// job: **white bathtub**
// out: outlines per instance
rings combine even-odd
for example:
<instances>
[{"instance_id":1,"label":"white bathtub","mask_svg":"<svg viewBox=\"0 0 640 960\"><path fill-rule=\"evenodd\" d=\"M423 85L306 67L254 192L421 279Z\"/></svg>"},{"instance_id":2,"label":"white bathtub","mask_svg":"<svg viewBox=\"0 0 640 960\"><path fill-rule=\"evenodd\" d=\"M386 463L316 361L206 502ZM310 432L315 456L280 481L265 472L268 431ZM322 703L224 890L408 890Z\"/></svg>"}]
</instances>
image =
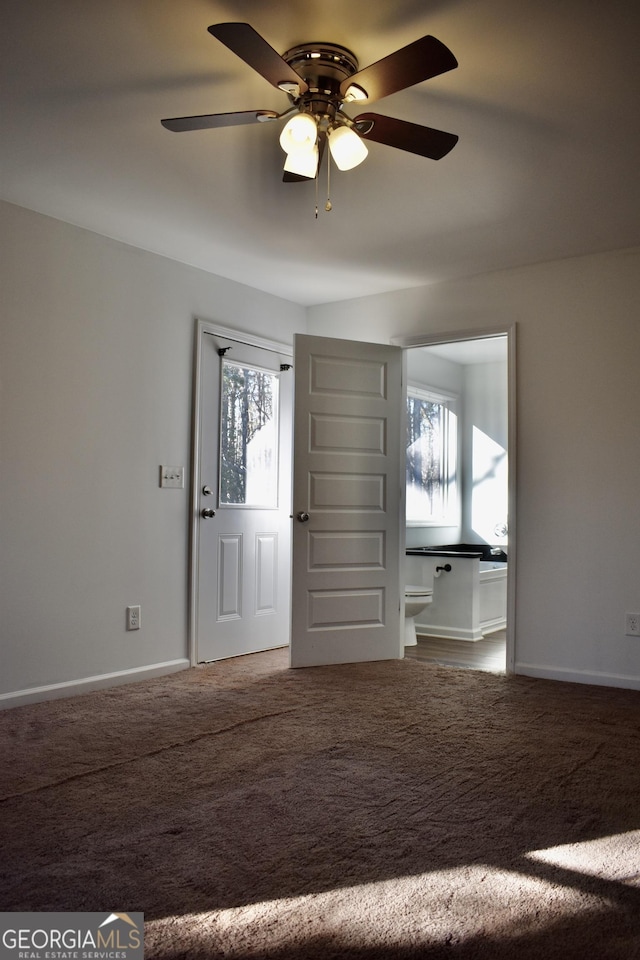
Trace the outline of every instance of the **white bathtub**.
<instances>
[{"instance_id":1,"label":"white bathtub","mask_svg":"<svg viewBox=\"0 0 640 960\"><path fill-rule=\"evenodd\" d=\"M433 584L433 601L416 619L416 628L418 635L473 641L481 640L485 635L493 633L506 627L507 589L507 563L496 560L481 560L462 555L444 554L439 557L430 555L407 557L407 570L414 577L406 582ZM445 564L449 569L442 569Z\"/></svg>"}]
</instances>

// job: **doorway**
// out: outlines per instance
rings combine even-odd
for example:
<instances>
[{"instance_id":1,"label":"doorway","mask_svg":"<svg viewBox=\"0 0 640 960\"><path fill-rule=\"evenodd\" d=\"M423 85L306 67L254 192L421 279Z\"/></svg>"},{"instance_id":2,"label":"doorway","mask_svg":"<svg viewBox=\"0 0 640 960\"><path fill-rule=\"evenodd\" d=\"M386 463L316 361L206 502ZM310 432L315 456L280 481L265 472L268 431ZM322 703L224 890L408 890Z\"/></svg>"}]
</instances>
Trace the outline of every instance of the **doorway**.
<instances>
[{"instance_id":1,"label":"doorway","mask_svg":"<svg viewBox=\"0 0 640 960\"><path fill-rule=\"evenodd\" d=\"M289 635L290 605L290 556L292 356L288 347L199 322L197 332L193 490L191 633L191 663L213 661L287 645Z\"/></svg>"},{"instance_id":2,"label":"doorway","mask_svg":"<svg viewBox=\"0 0 640 960\"><path fill-rule=\"evenodd\" d=\"M450 468L456 490L443 517L431 516L426 523L407 522L407 547L473 545L484 551L475 580L474 607L466 621L457 606L457 588L453 592L453 581L445 587L438 582L441 603L426 608L423 642L419 645L425 659L457 666L514 672L515 651L515 327L439 336L397 338L393 341L405 349L408 389L423 390L435 400L439 397L458 428L456 465ZM474 643L463 637L473 628ZM407 655L417 655L412 648Z\"/></svg>"}]
</instances>

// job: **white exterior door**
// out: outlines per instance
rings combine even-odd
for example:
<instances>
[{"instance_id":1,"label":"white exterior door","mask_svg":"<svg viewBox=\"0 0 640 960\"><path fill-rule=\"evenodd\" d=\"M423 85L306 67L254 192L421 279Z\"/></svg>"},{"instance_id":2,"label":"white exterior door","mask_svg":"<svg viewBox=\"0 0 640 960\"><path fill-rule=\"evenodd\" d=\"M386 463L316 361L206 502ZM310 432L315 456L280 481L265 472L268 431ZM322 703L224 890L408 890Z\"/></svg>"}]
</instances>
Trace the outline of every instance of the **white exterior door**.
<instances>
[{"instance_id":1,"label":"white exterior door","mask_svg":"<svg viewBox=\"0 0 640 960\"><path fill-rule=\"evenodd\" d=\"M200 330L199 351L197 439L199 458L194 496L197 569L192 607L195 612L195 661L200 662L218 660L289 644L290 611L291 415L293 385L290 355Z\"/></svg>"},{"instance_id":2,"label":"white exterior door","mask_svg":"<svg viewBox=\"0 0 640 960\"><path fill-rule=\"evenodd\" d=\"M402 654L403 595L400 591L400 557L404 547L404 446L402 435L402 351L400 347L296 335L294 353L295 387L292 630L289 661L293 667L399 658Z\"/></svg>"}]
</instances>

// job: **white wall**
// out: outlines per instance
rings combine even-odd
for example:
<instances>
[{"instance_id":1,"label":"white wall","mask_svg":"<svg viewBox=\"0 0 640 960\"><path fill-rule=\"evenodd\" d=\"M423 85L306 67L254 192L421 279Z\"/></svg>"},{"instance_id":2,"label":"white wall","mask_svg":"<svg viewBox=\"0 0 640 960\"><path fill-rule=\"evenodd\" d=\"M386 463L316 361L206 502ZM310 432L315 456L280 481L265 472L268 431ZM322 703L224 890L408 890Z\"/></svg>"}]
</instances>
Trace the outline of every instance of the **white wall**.
<instances>
[{"instance_id":1,"label":"white wall","mask_svg":"<svg viewBox=\"0 0 640 960\"><path fill-rule=\"evenodd\" d=\"M0 205L0 694L167 664L181 665L186 657L188 492L158 489L158 464L189 464L194 316L286 341L308 324L308 332L384 342L393 336L505 327L517 322L518 445L516 660L520 672L640 687L640 639L624 637L624 612L640 610L640 470L638 358L640 354L640 250L588 257L303 310L291 303L7 204ZM142 604L142 631L126 633L123 610L130 603Z\"/></svg>"},{"instance_id":2,"label":"white wall","mask_svg":"<svg viewBox=\"0 0 640 960\"><path fill-rule=\"evenodd\" d=\"M431 349L418 347L407 350L407 382L416 384L435 389L461 397L464 389L464 367L460 364L436 355Z\"/></svg>"},{"instance_id":3,"label":"white wall","mask_svg":"<svg viewBox=\"0 0 640 960\"><path fill-rule=\"evenodd\" d=\"M462 425L462 481L463 487L462 542L485 541L493 545L507 546L508 538L495 534L496 526L508 522L508 385L507 360L500 362L470 364L464 367L464 383Z\"/></svg>"},{"instance_id":4,"label":"white wall","mask_svg":"<svg viewBox=\"0 0 640 960\"><path fill-rule=\"evenodd\" d=\"M0 206L0 695L143 669L143 674L185 665L187 638L188 516L193 342L196 317L288 342L307 325L303 308L243 286L5 203ZM159 464L187 466L185 490L160 490L158 480ZM142 604L142 630L125 632L125 606L134 603Z\"/></svg>"},{"instance_id":5,"label":"white wall","mask_svg":"<svg viewBox=\"0 0 640 960\"><path fill-rule=\"evenodd\" d=\"M538 265L481 277L311 308L308 312L309 332L357 339L383 341L395 336L517 326L517 479L516 670L530 674L640 688L640 639L624 637L624 611L640 612L640 382L637 371L640 354L640 249Z\"/></svg>"}]
</instances>

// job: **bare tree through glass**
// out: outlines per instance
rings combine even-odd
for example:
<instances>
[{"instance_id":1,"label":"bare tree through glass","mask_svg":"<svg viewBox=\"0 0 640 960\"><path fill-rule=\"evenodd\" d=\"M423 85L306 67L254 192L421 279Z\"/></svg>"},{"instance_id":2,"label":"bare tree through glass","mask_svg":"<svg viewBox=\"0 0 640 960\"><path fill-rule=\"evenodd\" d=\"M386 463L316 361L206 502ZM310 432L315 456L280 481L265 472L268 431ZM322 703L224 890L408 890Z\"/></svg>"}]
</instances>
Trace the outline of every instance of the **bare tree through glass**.
<instances>
[{"instance_id":1,"label":"bare tree through glass","mask_svg":"<svg viewBox=\"0 0 640 960\"><path fill-rule=\"evenodd\" d=\"M277 420L278 378L272 373L224 360L222 366L220 479L220 504L275 506L277 497Z\"/></svg>"}]
</instances>

